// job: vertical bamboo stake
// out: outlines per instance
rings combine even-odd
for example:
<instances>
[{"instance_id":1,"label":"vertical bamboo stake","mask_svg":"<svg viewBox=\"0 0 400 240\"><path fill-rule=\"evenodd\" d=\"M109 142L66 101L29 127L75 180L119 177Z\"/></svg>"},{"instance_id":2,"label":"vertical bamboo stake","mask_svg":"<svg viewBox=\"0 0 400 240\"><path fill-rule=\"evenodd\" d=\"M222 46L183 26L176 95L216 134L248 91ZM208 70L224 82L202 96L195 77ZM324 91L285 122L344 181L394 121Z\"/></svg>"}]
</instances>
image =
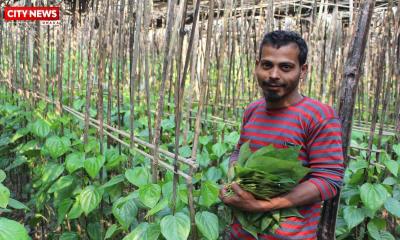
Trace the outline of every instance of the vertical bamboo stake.
<instances>
[{"instance_id":1,"label":"vertical bamboo stake","mask_svg":"<svg viewBox=\"0 0 400 240\"><path fill-rule=\"evenodd\" d=\"M209 0L209 7L207 27L206 47L203 70L201 81L201 87L200 91L198 111L196 117L195 129L193 141L193 145L191 157L194 159L197 157L197 153L198 141L201 128L200 128L202 109L203 111L203 104L205 92L207 88L208 73L209 63L210 63L211 39L213 32L214 8L214 0ZM191 228L193 232L193 239L196 239L196 227L194 219L193 213L191 213ZM191 194L193 190L191 184L190 187L189 203L194 200Z\"/></svg>"},{"instance_id":2,"label":"vertical bamboo stake","mask_svg":"<svg viewBox=\"0 0 400 240\"><path fill-rule=\"evenodd\" d=\"M186 126L185 131L184 129L183 144L186 145L187 143L187 138L188 134L191 124L191 118L193 98L193 91L189 91L188 101L186 109L186 115L185 119L186 119L188 123ZM197 51L193 51L193 57L191 58L190 67L190 78L189 89L193 89L194 85L195 85L196 73L196 69L198 58L198 53ZM193 39L193 46L198 47L199 32L199 28L196 23L196 26L197 27L192 27L192 34L194 34ZM196 22L200 19L199 18L200 0L197 0L196 3L195 18ZM188 48L188 52L189 50L191 48ZM183 76L185 77L185 73ZM189 56L188 53L187 56ZM191 50L190 53L192 52Z\"/></svg>"},{"instance_id":3,"label":"vertical bamboo stake","mask_svg":"<svg viewBox=\"0 0 400 240\"><path fill-rule=\"evenodd\" d=\"M320 92L319 96L321 97L321 101L324 102L325 100L326 88L325 81L325 67L326 61L325 63L326 57L327 31L327 25L326 21L323 20L323 38L322 51L322 55L320 60L322 63L320 69L320 74L319 78L320 82Z\"/></svg>"},{"instance_id":4,"label":"vertical bamboo stake","mask_svg":"<svg viewBox=\"0 0 400 240\"><path fill-rule=\"evenodd\" d=\"M86 26L88 28L89 32L88 54L88 67L87 72L86 93L85 114L84 140L84 144L87 145L88 143L89 120L90 106L92 87L92 64L91 59L92 41L93 29L91 23L92 25L92 18L89 14L88 18L89 22Z\"/></svg>"},{"instance_id":5,"label":"vertical bamboo stake","mask_svg":"<svg viewBox=\"0 0 400 240\"><path fill-rule=\"evenodd\" d=\"M41 27L40 29L40 24L38 21L35 23L34 40L34 59L37 61L34 61L33 70L33 91L36 92L39 90L38 83L41 83L41 71L40 54L41 50L40 35ZM34 97L33 102L36 107L36 100Z\"/></svg>"},{"instance_id":6,"label":"vertical bamboo stake","mask_svg":"<svg viewBox=\"0 0 400 240\"><path fill-rule=\"evenodd\" d=\"M161 85L159 91L159 98L157 108L157 114L155 124L155 131L153 141L154 148L153 153L154 158L152 164L152 179L153 183L156 183L158 179L158 152L160 137L161 119L163 114L164 106L165 83L168 75L168 68L171 61L172 49L171 45L172 31L174 20L173 20L175 0L170 0L168 3L168 15L167 22L165 47L164 52L164 56Z\"/></svg>"},{"instance_id":7,"label":"vertical bamboo stake","mask_svg":"<svg viewBox=\"0 0 400 240\"><path fill-rule=\"evenodd\" d=\"M375 133L376 124L378 119L378 109L380 102L381 89L382 89L384 75L383 70L385 63L385 55L386 49L382 48L379 53L379 57L377 63L379 67L377 69L377 74L376 79L377 79L374 97L374 104L373 108L371 125L369 137L367 154L366 159L367 162L370 162L371 153L373 141ZM384 38L381 43L381 46L385 46L386 42L386 36L384 36ZM365 171L366 173L367 175L367 171Z\"/></svg>"},{"instance_id":8,"label":"vertical bamboo stake","mask_svg":"<svg viewBox=\"0 0 400 240\"><path fill-rule=\"evenodd\" d=\"M145 71L145 81L146 103L146 109L148 125L149 142L153 141L152 140L151 110L150 112L151 105L150 100L149 83L150 79L149 62L149 56L150 52L149 48L150 42L149 40L150 36L149 32L150 22L151 10L152 0L149 1L151 2L145 1L144 6L144 13L143 17L144 25L144 51L143 55Z\"/></svg>"},{"instance_id":9,"label":"vertical bamboo stake","mask_svg":"<svg viewBox=\"0 0 400 240\"><path fill-rule=\"evenodd\" d=\"M63 115L62 101L63 97L63 82L62 84L63 79L63 75L64 57L64 46L66 35L67 34L63 34L63 37L61 41L59 56L60 54L59 67L58 69L59 73L58 77L58 92L59 96L58 103L58 110L61 118ZM62 123L61 125L60 134L63 135L64 133L64 127ZM66 29L66 25L64 25L64 29Z\"/></svg>"},{"instance_id":10,"label":"vertical bamboo stake","mask_svg":"<svg viewBox=\"0 0 400 240\"><path fill-rule=\"evenodd\" d=\"M115 38L114 34L115 32L114 25L112 20L109 20L108 23L110 26L109 30L110 34L109 43L108 41L107 47L108 63L109 67L108 74L108 80L107 87L108 91L107 95L107 124L112 127L111 118L112 105L113 91L113 76L114 76L113 72L114 46ZM107 142L107 147L110 147L111 141L112 141L110 137L108 135ZM110 19L114 19L114 8L111 12L111 16ZM114 1L110 0L111 2L110 6L113 6Z\"/></svg>"},{"instance_id":11,"label":"vertical bamboo stake","mask_svg":"<svg viewBox=\"0 0 400 240\"><path fill-rule=\"evenodd\" d=\"M97 113L99 124L99 130L100 152L102 154L104 154L104 112L103 108L104 104L103 99L104 95L103 91L104 87L103 84L105 76L105 59L107 55L107 49L108 37L106 33L108 29L108 24L107 24L109 16L109 12L108 10L110 1L107 1L107 6L102 12L104 16L104 10L106 11L105 18L101 17L100 24L99 35L100 37L98 41L99 46L98 51L99 51L98 68L98 91L97 98L98 96L97 107ZM102 178L106 175L102 173Z\"/></svg>"},{"instance_id":12,"label":"vertical bamboo stake","mask_svg":"<svg viewBox=\"0 0 400 240\"><path fill-rule=\"evenodd\" d=\"M221 32L221 36L220 47L218 56L217 61L217 70L218 68L217 79L215 97L214 103L212 109L212 113L214 116L215 112L215 109L216 105L220 103L220 96L221 92L220 87L223 76L225 57L226 45L226 41L228 25L228 20L231 15L232 9L232 4L233 4L232 0L225 0L225 4L224 4L226 11L224 11L223 20L223 26ZM215 130L215 125L214 128Z\"/></svg>"},{"instance_id":13,"label":"vertical bamboo stake","mask_svg":"<svg viewBox=\"0 0 400 240\"><path fill-rule=\"evenodd\" d=\"M181 1L179 16L177 23L180 19L179 33L178 37L177 66L177 81L175 81L175 94L174 98L175 106L175 152L173 164L174 168L173 186L172 201L172 211L174 215L175 213L176 201L178 181L179 181L179 176L177 173L179 166L178 158L179 154L180 125L181 121L181 114L182 96L185 90L181 88L184 87L184 82L182 82L182 72L181 74L182 61L183 43L185 31L184 32L185 25L187 6L187 0Z\"/></svg>"},{"instance_id":14,"label":"vertical bamboo stake","mask_svg":"<svg viewBox=\"0 0 400 240\"><path fill-rule=\"evenodd\" d=\"M131 57L131 64L130 87L130 120L129 124L130 128L130 143L132 149L134 145L134 108L135 86L135 82L136 80L137 82L140 77L137 73L137 66L139 55L141 26L143 9L143 5L142 1L137 1L135 2L136 8L136 19L135 23L134 44L133 54Z\"/></svg>"},{"instance_id":15,"label":"vertical bamboo stake","mask_svg":"<svg viewBox=\"0 0 400 240\"><path fill-rule=\"evenodd\" d=\"M180 82L180 86L178 101L178 108L177 112L179 117L179 121L177 123L180 121L181 114L181 110L183 106L183 98L185 86L186 78L187 71L190 63L190 59L192 59L191 56L193 44L197 41L198 33L198 29L197 24L199 16L200 8L200 0L196 1L194 16L193 20L192 29L186 55L185 63L182 75L182 79ZM190 217L192 234L192 239L197 239L197 235L195 219L195 209L194 204L193 193L194 187L192 182L187 181L188 193L188 201ZM183 17L181 24L181 32L182 34L184 29L185 23L185 17ZM192 176L194 171L193 166L189 166L189 176ZM184 137L184 141L186 144L187 131ZM186 14L187 3L185 0L185 12ZM188 114L190 114L190 110L188 108ZM179 130L179 127L176 128Z\"/></svg>"},{"instance_id":16,"label":"vertical bamboo stake","mask_svg":"<svg viewBox=\"0 0 400 240\"><path fill-rule=\"evenodd\" d=\"M117 128L121 130L121 116L120 112L121 106L121 80L123 84L123 78L125 77L121 76L121 63L124 67L124 63L122 60L124 54L122 51L123 34L123 30L122 25L123 27L124 16L125 0L121 0L120 12L120 16L118 24L119 24L119 33L118 31L119 37L118 43L117 64L116 91L117 99ZM121 145L118 141L118 145L119 153L120 155L122 150ZM120 134L118 134L118 138L122 138Z\"/></svg>"},{"instance_id":17,"label":"vertical bamboo stake","mask_svg":"<svg viewBox=\"0 0 400 240\"><path fill-rule=\"evenodd\" d=\"M364 53L372 15L375 2L374 0L366 0L361 7L356 30L355 35L351 42L350 46L344 74L344 80L343 82L339 106L339 114L342 125L343 150L346 165L348 161L347 154L350 142L351 126L353 115L356 90L360 77L359 73ZM340 191L332 200L325 201L321 216L320 225L318 232L318 239L325 240L330 240L335 239L335 232L336 218L340 196Z\"/></svg>"}]
</instances>

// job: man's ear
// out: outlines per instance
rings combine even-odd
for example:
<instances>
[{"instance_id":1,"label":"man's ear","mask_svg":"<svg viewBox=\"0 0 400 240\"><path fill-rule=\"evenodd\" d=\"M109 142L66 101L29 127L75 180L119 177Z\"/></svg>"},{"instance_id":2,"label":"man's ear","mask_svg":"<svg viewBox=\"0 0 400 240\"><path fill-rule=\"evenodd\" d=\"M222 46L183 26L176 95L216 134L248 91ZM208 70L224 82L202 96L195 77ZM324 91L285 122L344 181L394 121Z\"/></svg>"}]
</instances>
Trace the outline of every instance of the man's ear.
<instances>
[{"instance_id":1,"label":"man's ear","mask_svg":"<svg viewBox=\"0 0 400 240\"><path fill-rule=\"evenodd\" d=\"M259 64L260 60L257 58L255 62L255 66L256 68Z\"/></svg>"},{"instance_id":2,"label":"man's ear","mask_svg":"<svg viewBox=\"0 0 400 240\"><path fill-rule=\"evenodd\" d=\"M308 66L306 63L302 65L301 68L300 79L305 79L307 73L308 67Z\"/></svg>"}]
</instances>

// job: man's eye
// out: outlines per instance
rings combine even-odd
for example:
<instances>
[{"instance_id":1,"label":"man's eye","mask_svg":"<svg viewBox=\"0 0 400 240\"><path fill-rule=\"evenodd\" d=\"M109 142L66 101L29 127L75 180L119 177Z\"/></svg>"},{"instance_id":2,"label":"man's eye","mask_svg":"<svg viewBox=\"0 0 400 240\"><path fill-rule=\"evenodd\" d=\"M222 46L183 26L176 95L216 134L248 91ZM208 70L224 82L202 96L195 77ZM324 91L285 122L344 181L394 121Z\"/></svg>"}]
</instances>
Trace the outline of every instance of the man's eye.
<instances>
[{"instance_id":1,"label":"man's eye","mask_svg":"<svg viewBox=\"0 0 400 240\"><path fill-rule=\"evenodd\" d=\"M280 67L285 71L289 71L291 68L292 67L288 65L284 65Z\"/></svg>"},{"instance_id":2,"label":"man's eye","mask_svg":"<svg viewBox=\"0 0 400 240\"><path fill-rule=\"evenodd\" d=\"M270 68L272 65L269 63L266 63L262 64L263 68Z\"/></svg>"}]
</instances>

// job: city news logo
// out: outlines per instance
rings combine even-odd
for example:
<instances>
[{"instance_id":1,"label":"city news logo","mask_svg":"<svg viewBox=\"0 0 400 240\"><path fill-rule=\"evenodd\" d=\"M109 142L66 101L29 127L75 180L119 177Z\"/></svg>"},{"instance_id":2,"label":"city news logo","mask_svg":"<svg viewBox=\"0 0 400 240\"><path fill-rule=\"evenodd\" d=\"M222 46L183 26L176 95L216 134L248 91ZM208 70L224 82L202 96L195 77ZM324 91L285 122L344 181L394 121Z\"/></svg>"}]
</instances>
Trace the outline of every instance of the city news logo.
<instances>
[{"instance_id":1,"label":"city news logo","mask_svg":"<svg viewBox=\"0 0 400 240\"><path fill-rule=\"evenodd\" d=\"M6 6L4 9L4 21L39 21L45 25L58 25L60 21L60 6L36 7L14 6Z\"/></svg>"}]
</instances>

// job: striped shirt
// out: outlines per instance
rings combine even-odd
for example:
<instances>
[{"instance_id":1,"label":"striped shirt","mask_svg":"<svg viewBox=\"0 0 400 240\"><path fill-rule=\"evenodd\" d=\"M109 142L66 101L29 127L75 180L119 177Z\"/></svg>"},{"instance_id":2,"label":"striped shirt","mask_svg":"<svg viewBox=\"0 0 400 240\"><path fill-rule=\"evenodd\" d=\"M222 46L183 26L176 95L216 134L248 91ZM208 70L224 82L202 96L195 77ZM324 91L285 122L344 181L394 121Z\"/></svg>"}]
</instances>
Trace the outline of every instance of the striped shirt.
<instances>
[{"instance_id":1,"label":"striped shirt","mask_svg":"<svg viewBox=\"0 0 400 240\"><path fill-rule=\"evenodd\" d=\"M322 200L329 199L336 195L338 189L341 185L344 171L341 132L341 125L337 115L332 108L316 100L304 96L302 100L288 107L270 110L266 108L266 104L265 99L261 99L254 102L249 105L244 112L242 125L240 139L234 152L231 157L231 162L237 159L240 147L245 142L250 141L250 147L253 152L264 146L272 144L278 148L284 148L290 145L297 145L301 146L299 159L304 166L311 168L311 172L307 175L303 181L307 181L313 184L318 188ZM320 217L321 205L321 201L314 204L298 207L299 211L305 218L288 217L272 235L259 235L259 239L298 239L307 240L316 239L316 233ZM240 224L235 220L231 227L231 239L254 239L254 237L241 228Z\"/></svg>"}]
</instances>

